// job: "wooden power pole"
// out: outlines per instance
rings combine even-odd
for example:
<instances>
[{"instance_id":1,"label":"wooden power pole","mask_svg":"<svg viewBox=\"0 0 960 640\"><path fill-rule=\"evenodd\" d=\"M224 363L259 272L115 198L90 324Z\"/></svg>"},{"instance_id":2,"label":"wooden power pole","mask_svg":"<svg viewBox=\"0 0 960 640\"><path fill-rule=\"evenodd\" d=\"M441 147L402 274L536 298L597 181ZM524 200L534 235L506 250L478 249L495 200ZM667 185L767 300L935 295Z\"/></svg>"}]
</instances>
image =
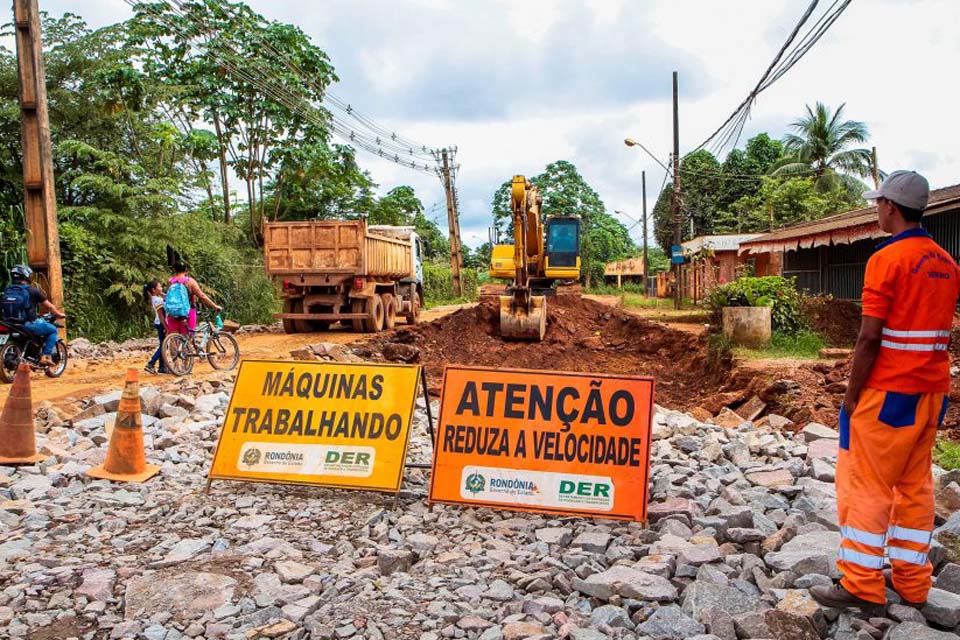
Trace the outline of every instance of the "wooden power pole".
<instances>
[{"instance_id":1,"label":"wooden power pole","mask_svg":"<svg viewBox=\"0 0 960 640\"><path fill-rule=\"evenodd\" d=\"M645 297L649 295L648 279L649 275L648 246L648 230L647 209L646 194L645 171L642 171L642 210L643 232L643 289Z\"/></svg>"},{"instance_id":2,"label":"wooden power pole","mask_svg":"<svg viewBox=\"0 0 960 640\"><path fill-rule=\"evenodd\" d=\"M24 198L28 261L33 269L44 276L47 295L56 306L63 308L63 289L51 142L45 81L45 68L42 52L40 18L37 0L14 0L14 9L22 131Z\"/></svg>"},{"instance_id":3,"label":"wooden power pole","mask_svg":"<svg viewBox=\"0 0 960 640\"><path fill-rule=\"evenodd\" d=\"M457 206L449 163L448 149L442 149L442 163L443 181L446 197L448 217L448 226L450 238L451 264L454 291L457 296L463 296L463 290L461 276L462 261L461 242Z\"/></svg>"},{"instance_id":4,"label":"wooden power pole","mask_svg":"<svg viewBox=\"0 0 960 640\"><path fill-rule=\"evenodd\" d=\"M682 240L681 226L682 222L680 197L681 193L679 167L679 135L678 112L678 74L674 70L672 91L673 97L673 169L672 204L674 223L674 247L680 247ZM673 249L671 249L671 260L675 275L674 299L675 309L679 310L681 306L681 264L674 262Z\"/></svg>"}]
</instances>

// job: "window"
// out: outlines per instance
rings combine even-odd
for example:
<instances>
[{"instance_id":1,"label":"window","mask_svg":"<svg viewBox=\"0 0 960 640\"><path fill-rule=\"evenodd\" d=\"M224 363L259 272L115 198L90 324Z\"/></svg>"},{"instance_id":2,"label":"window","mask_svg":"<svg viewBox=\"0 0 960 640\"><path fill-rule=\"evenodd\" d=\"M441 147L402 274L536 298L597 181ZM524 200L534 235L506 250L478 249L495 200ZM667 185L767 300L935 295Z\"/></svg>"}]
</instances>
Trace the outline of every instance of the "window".
<instances>
[{"instance_id":1,"label":"window","mask_svg":"<svg viewBox=\"0 0 960 640\"><path fill-rule=\"evenodd\" d=\"M550 253L578 253L578 246L579 224L577 220L573 219L567 220L553 220L549 222L547 244L547 251Z\"/></svg>"}]
</instances>

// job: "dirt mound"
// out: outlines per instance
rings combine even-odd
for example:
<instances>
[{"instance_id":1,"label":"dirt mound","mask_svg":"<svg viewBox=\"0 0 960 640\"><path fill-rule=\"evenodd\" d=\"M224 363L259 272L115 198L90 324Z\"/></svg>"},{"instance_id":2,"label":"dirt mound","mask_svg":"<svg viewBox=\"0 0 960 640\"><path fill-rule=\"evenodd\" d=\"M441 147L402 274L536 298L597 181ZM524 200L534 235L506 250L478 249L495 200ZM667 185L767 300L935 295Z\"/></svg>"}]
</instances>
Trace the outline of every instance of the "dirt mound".
<instances>
[{"instance_id":1,"label":"dirt mound","mask_svg":"<svg viewBox=\"0 0 960 640\"><path fill-rule=\"evenodd\" d=\"M848 300L841 300L828 296L809 296L804 299L802 310L814 330L825 338L830 347L850 347L855 344L859 331L861 320L861 308L855 303Z\"/></svg>"},{"instance_id":2,"label":"dirt mound","mask_svg":"<svg viewBox=\"0 0 960 640\"><path fill-rule=\"evenodd\" d=\"M577 296L558 296L547 299L548 323L545 340L539 343L504 341L499 335L499 311L493 302L485 302L449 315L430 323L407 329L401 329L364 345L375 358L390 342L418 346L421 361L426 367L433 392L438 390L444 365L449 363L549 370L643 375L656 377L656 402L672 408L685 409L700 405L706 396L730 390L730 359L710 359L706 339L643 319L595 301Z\"/></svg>"}]
</instances>

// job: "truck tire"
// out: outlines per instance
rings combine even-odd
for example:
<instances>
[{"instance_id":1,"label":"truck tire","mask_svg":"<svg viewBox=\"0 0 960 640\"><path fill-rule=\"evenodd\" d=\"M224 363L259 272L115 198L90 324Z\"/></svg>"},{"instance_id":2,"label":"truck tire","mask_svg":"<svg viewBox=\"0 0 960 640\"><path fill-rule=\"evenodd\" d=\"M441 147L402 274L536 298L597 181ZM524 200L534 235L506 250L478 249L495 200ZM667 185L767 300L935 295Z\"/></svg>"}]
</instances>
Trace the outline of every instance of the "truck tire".
<instances>
[{"instance_id":1,"label":"truck tire","mask_svg":"<svg viewBox=\"0 0 960 640\"><path fill-rule=\"evenodd\" d=\"M365 309L365 301L362 299L358 299L351 302L351 313L364 313ZM364 319L351 319L352 332L360 333L364 331Z\"/></svg>"},{"instance_id":2,"label":"truck tire","mask_svg":"<svg viewBox=\"0 0 960 640\"><path fill-rule=\"evenodd\" d=\"M394 328L396 323L397 311L396 305L397 303L396 297L390 293L382 293L382 299L384 310L384 317L383 328L386 330L390 330Z\"/></svg>"},{"instance_id":3,"label":"truck tire","mask_svg":"<svg viewBox=\"0 0 960 640\"><path fill-rule=\"evenodd\" d=\"M364 308L367 317L363 319L363 331L367 333L375 333L381 331L384 325L384 308L383 301L379 295L374 295L367 299Z\"/></svg>"},{"instance_id":4,"label":"truck tire","mask_svg":"<svg viewBox=\"0 0 960 640\"><path fill-rule=\"evenodd\" d=\"M289 318L282 318L282 326L285 334L293 334L298 333L294 320ZM295 301L291 299L284 299L282 308L284 313L295 313L294 309Z\"/></svg>"},{"instance_id":5,"label":"truck tire","mask_svg":"<svg viewBox=\"0 0 960 640\"><path fill-rule=\"evenodd\" d=\"M419 291L414 290L410 304L410 311L406 315L407 322L411 325L416 325L419 321L421 310Z\"/></svg>"},{"instance_id":6,"label":"truck tire","mask_svg":"<svg viewBox=\"0 0 960 640\"><path fill-rule=\"evenodd\" d=\"M296 333L310 333L314 331L311 320L301 320L293 319L293 325ZM293 303L293 313L303 313L303 300L295 300Z\"/></svg>"}]
</instances>

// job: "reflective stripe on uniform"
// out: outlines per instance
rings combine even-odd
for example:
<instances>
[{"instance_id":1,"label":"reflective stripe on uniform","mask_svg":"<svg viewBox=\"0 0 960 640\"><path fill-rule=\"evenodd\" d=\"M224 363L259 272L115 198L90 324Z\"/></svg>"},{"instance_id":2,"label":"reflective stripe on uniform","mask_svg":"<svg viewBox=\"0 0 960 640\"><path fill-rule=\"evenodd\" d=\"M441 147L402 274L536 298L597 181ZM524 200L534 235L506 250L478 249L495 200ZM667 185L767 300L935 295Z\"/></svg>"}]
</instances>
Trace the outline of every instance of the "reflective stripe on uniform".
<instances>
[{"instance_id":1,"label":"reflective stripe on uniform","mask_svg":"<svg viewBox=\"0 0 960 640\"><path fill-rule=\"evenodd\" d=\"M915 529L894 525L889 527L888 532L888 538L893 539L902 540L921 544L925 545L929 545L932 537L932 531Z\"/></svg>"},{"instance_id":2,"label":"reflective stripe on uniform","mask_svg":"<svg viewBox=\"0 0 960 640\"><path fill-rule=\"evenodd\" d=\"M841 533L842 537L850 541L875 547L882 548L885 542L885 538L883 534L871 533L848 526L841 526Z\"/></svg>"},{"instance_id":3,"label":"reflective stripe on uniform","mask_svg":"<svg viewBox=\"0 0 960 640\"><path fill-rule=\"evenodd\" d=\"M865 553L843 547L840 547L838 555L839 560L859 565L871 569L882 569L884 562L883 557Z\"/></svg>"},{"instance_id":4,"label":"reflective stripe on uniform","mask_svg":"<svg viewBox=\"0 0 960 640\"><path fill-rule=\"evenodd\" d=\"M911 343L901 343L883 340L881 342L881 347L884 347L892 349L908 351L946 351L948 348L948 344L944 343L927 344Z\"/></svg>"},{"instance_id":5,"label":"reflective stripe on uniform","mask_svg":"<svg viewBox=\"0 0 960 640\"><path fill-rule=\"evenodd\" d=\"M890 545L888 549L888 555L891 560L898 560L917 565L923 566L927 564L927 554L925 553Z\"/></svg>"},{"instance_id":6,"label":"reflective stripe on uniform","mask_svg":"<svg viewBox=\"0 0 960 640\"><path fill-rule=\"evenodd\" d=\"M894 330L885 327L882 331L883 335L898 338L950 338L951 334L950 330L917 330L913 331L907 330Z\"/></svg>"}]
</instances>

